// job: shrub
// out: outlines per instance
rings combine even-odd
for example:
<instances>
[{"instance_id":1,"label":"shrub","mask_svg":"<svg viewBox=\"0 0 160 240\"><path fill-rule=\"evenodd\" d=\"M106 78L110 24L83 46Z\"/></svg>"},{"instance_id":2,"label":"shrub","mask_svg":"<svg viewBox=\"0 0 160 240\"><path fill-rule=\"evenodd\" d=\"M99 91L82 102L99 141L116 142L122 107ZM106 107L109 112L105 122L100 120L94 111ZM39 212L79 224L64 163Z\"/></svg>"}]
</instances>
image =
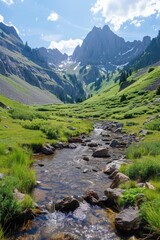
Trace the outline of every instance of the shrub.
<instances>
[{"instance_id":1,"label":"shrub","mask_svg":"<svg viewBox=\"0 0 160 240\"><path fill-rule=\"evenodd\" d=\"M34 207L34 203L31 197L27 194L26 193L24 201L22 202L21 203L22 210L28 209L29 208L33 208Z\"/></svg>"},{"instance_id":2,"label":"shrub","mask_svg":"<svg viewBox=\"0 0 160 240\"><path fill-rule=\"evenodd\" d=\"M135 179L140 179L141 181L145 181L157 177L160 172L160 163L159 158L152 158L148 157L144 159L133 160L135 161L124 168L121 170L132 179L137 180Z\"/></svg>"},{"instance_id":3,"label":"shrub","mask_svg":"<svg viewBox=\"0 0 160 240\"><path fill-rule=\"evenodd\" d=\"M32 158L30 153L26 154L22 149L15 149L13 152L12 151L8 157L8 160L6 164L8 164L9 172L10 175L15 178L16 184L15 182L15 187L17 187L20 191L25 192L29 192L35 185L36 180L35 179L35 175L34 171L31 170L30 167L33 162Z\"/></svg>"},{"instance_id":4,"label":"shrub","mask_svg":"<svg viewBox=\"0 0 160 240\"><path fill-rule=\"evenodd\" d=\"M36 181L35 179L35 175L34 171L29 168L29 167L22 165L17 164L13 164L13 165L10 171L10 175L14 177L15 177L16 181L16 187L22 192L26 192L24 193L30 192L35 185Z\"/></svg>"},{"instance_id":5,"label":"shrub","mask_svg":"<svg viewBox=\"0 0 160 240\"><path fill-rule=\"evenodd\" d=\"M139 199L138 197L141 196L143 199L144 197L144 195L141 195L144 193L144 189L142 188L132 188L128 189L122 193L122 197L119 200L119 205L121 206L128 207L128 206L136 204Z\"/></svg>"},{"instance_id":6,"label":"shrub","mask_svg":"<svg viewBox=\"0 0 160 240\"><path fill-rule=\"evenodd\" d=\"M14 199L13 192L13 187L14 189L12 182L11 184L11 179L12 178L8 177L6 178L0 182L0 224L2 227L8 222L15 217L21 212L21 208L19 203Z\"/></svg>"},{"instance_id":7,"label":"shrub","mask_svg":"<svg viewBox=\"0 0 160 240\"><path fill-rule=\"evenodd\" d=\"M160 131L160 119L155 119L157 120L154 120L146 124L145 127L150 130L155 130Z\"/></svg>"},{"instance_id":8,"label":"shrub","mask_svg":"<svg viewBox=\"0 0 160 240\"><path fill-rule=\"evenodd\" d=\"M42 132L44 132L46 135L48 139L57 139L60 137L60 126L58 127L59 126L55 126L55 127L46 125L41 128Z\"/></svg>"},{"instance_id":9,"label":"shrub","mask_svg":"<svg viewBox=\"0 0 160 240\"><path fill-rule=\"evenodd\" d=\"M125 114L124 115L124 119L128 119L133 118L136 116L132 113L127 113Z\"/></svg>"},{"instance_id":10,"label":"shrub","mask_svg":"<svg viewBox=\"0 0 160 240\"><path fill-rule=\"evenodd\" d=\"M120 183L120 188L125 189L136 188L137 186L137 182L132 180L125 182L121 184Z\"/></svg>"},{"instance_id":11,"label":"shrub","mask_svg":"<svg viewBox=\"0 0 160 240\"><path fill-rule=\"evenodd\" d=\"M135 159L140 158L143 156L152 155L150 156L155 156L160 155L160 141L156 141L154 142L143 142L136 144L138 143L132 143L134 144L130 145L126 151L126 154L127 158L131 159Z\"/></svg>"},{"instance_id":12,"label":"shrub","mask_svg":"<svg viewBox=\"0 0 160 240\"><path fill-rule=\"evenodd\" d=\"M20 109L16 108L17 109L13 109L9 111L11 115L12 118L14 119L27 120L31 120L35 118L34 113L24 109Z\"/></svg>"},{"instance_id":13,"label":"shrub","mask_svg":"<svg viewBox=\"0 0 160 240\"><path fill-rule=\"evenodd\" d=\"M141 207L141 213L142 219L143 219L147 222L148 226L149 229L153 231L153 232L159 236L160 236L160 203L159 199L157 200L155 199L152 201L144 203Z\"/></svg>"}]
</instances>

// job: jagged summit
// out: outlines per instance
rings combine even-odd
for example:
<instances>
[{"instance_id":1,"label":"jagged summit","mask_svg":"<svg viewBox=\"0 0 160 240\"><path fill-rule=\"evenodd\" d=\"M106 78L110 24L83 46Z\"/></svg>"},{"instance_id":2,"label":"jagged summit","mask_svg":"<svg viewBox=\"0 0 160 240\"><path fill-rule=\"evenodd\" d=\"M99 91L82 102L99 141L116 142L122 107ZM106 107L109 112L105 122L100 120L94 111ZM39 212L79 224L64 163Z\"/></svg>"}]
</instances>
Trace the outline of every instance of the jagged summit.
<instances>
[{"instance_id":1,"label":"jagged summit","mask_svg":"<svg viewBox=\"0 0 160 240\"><path fill-rule=\"evenodd\" d=\"M96 27L93 27L92 31L90 31L84 40L81 47L79 46L76 48L71 58L75 61L81 62L81 65L93 64L94 65L104 65L110 70L114 69L117 66L126 64L136 57L140 55L146 48L150 42L150 37L144 37L143 41L125 42L125 40L117 35L110 29L108 25L106 25L102 28Z\"/></svg>"},{"instance_id":2,"label":"jagged summit","mask_svg":"<svg viewBox=\"0 0 160 240\"><path fill-rule=\"evenodd\" d=\"M9 35L13 35L14 36L21 41L21 40L15 28L12 26L5 25L4 23L0 22L0 27L1 31L2 31L7 34Z\"/></svg>"}]
</instances>

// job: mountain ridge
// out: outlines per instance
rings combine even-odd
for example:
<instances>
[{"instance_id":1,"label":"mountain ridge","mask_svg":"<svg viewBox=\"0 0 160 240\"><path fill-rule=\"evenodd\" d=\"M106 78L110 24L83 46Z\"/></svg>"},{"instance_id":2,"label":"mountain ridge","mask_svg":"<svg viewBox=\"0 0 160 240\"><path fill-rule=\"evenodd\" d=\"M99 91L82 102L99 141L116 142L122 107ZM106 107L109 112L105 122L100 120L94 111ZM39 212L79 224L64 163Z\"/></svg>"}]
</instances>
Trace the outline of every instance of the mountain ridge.
<instances>
[{"instance_id":1,"label":"mountain ridge","mask_svg":"<svg viewBox=\"0 0 160 240\"><path fill-rule=\"evenodd\" d=\"M88 34L84 40L81 46L82 47L78 46L73 53L72 58L74 60L81 63L81 65L93 64L94 65L105 65L108 70L112 70L116 69L117 66L121 65L125 65L143 52L149 44L151 40L149 36L145 36L142 41L138 40L136 40L132 42L127 41L127 42L121 37L117 36L115 33L110 30L109 26L105 25L102 29L97 27L94 27Z\"/></svg>"}]
</instances>

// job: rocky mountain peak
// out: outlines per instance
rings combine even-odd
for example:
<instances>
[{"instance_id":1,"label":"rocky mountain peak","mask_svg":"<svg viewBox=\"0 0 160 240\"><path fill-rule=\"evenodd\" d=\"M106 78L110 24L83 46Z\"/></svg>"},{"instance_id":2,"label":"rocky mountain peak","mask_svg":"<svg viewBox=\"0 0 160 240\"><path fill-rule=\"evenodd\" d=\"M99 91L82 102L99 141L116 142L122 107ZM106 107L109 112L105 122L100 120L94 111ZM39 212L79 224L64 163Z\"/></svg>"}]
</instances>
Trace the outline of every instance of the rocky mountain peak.
<instances>
[{"instance_id":1,"label":"rocky mountain peak","mask_svg":"<svg viewBox=\"0 0 160 240\"><path fill-rule=\"evenodd\" d=\"M8 35L12 35L16 38L22 42L19 36L18 35L18 34L15 28L12 26L5 25L4 23L0 22L0 27L1 31L2 31Z\"/></svg>"},{"instance_id":2,"label":"rocky mountain peak","mask_svg":"<svg viewBox=\"0 0 160 240\"><path fill-rule=\"evenodd\" d=\"M96 27L93 27L92 31L90 31L84 40L81 46L76 48L72 56L73 60L81 63L81 65L85 65L89 64L94 65L104 65L108 70L112 70L119 66L124 65L125 65L129 62L134 58L141 54L146 48L149 44L151 40L148 36L144 37L143 41L137 40L133 42L125 42L125 40L117 35L110 29L108 25L106 25L102 28Z\"/></svg>"}]
</instances>

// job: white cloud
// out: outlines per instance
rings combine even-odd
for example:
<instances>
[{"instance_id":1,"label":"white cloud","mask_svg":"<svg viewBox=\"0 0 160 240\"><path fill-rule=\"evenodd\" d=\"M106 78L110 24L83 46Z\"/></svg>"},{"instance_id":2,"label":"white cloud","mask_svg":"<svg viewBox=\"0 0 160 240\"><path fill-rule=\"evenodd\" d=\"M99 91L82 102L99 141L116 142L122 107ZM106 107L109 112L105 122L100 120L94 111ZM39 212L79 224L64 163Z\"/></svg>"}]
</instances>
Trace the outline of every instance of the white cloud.
<instances>
[{"instance_id":1,"label":"white cloud","mask_svg":"<svg viewBox=\"0 0 160 240\"><path fill-rule=\"evenodd\" d=\"M14 1L12 0L0 0L3 2L8 5L10 5L14 3Z\"/></svg>"},{"instance_id":2,"label":"white cloud","mask_svg":"<svg viewBox=\"0 0 160 240\"><path fill-rule=\"evenodd\" d=\"M51 41L50 46L49 44L49 48L54 49L52 48L56 48L63 53L68 53L66 54L70 55L72 54L74 50L77 45L81 45L82 44L82 40L80 39L71 39L67 40L62 40L58 42L54 41Z\"/></svg>"},{"instance_id":3,"label":"white cloud","mask_svg":"<svg viewBox=\"0 0 160 240\"><path fill-rule=\"evenodd\" d=\"M59 15L55 12L54 11L52 12L51 13L48 17L47 20L52 21L57 21L59 19Z\"/></svg>"},{"instance_id":4,"label":"white cloud","mask_svg":"<svg viewBox=\"0 0 160 240\"><path fill-rule=\"evenodd\" d=\"M2 22L4 22L4 18L1 14L0 17L0 22L4 23Z\"/></svg>"},{"instance_id":5,"label":"white cloud","mask_svg":"<svg viewBox=\"0 0 160 240\"><path fill-rule=\"evenodd\" d=\"M102 13L100 14L105 18L105 22L108 23L112 24L115 30L118 30L121 26L123 24L128 21L133 22L131 23L137 25L135 26L140 26L141 22L140 20L139 22L139 18L146 18L154 14L160 13L160 1L154 0L136 0L132 1L128 0L119 0L121 1L113 0L97 0L93 7L92 5L91 11L94 15L98 13ZM136 22L132 21L136 20Z\"/></svg>"},{"instance_id":6,"label":"white cloud","mask_svg":"<svg viewBox=\"0 0 160 240\"><path fill-rule=\"evenodd\" d=\"M140 27L142 22L144 22L144 20L138 20L136 19L132 21L131 24L132 24L136 27Z\"/></svg>"},{"instance_id":7,"label":"white cloud","mask_svg":"<svg viewBox=\"0 0 160 240\"><path fill-rule=\"evenodd\" d=\"M41 39L44 41L48 42L55 41L59 41L60 40L62 36L59 34L48 34L44 35L46 34L41 34Z\"/></svg>"}]
</instances>

